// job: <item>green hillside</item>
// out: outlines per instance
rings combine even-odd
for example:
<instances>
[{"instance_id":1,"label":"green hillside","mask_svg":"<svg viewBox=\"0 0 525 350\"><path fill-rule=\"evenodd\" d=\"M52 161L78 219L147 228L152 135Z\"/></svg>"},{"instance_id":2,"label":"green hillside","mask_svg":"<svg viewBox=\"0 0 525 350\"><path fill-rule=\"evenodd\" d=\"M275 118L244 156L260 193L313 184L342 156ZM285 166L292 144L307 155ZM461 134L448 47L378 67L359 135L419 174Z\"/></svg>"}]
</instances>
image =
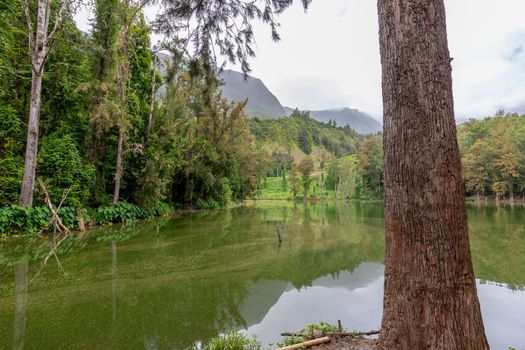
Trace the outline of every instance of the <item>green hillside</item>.
<instances>
[{"instance_id":1,"label":"green hillside","mask_svg":"<svg viewBox=\"0 0 525 350\"><path fill-rule=\"evenodd\" d=\"M360 143L368 137L359 134L349 127L337 127L327 123L320 122L310 117L308 112L295 111L291 116L274 119L262 119L254 118L251 122L251 126L252 132L256 138L259 145L262 145L265 149L289 154L293 156L295 160L301 160L304 156L309 155L316 157L324 156L328 159L338 158L347 155L356 153L360 146Z\"/></svg>"},{"instance_id":2,"label":"green hillside","mask_svg":"<svg viewBox=\"0 0 525 350\"><path fill-rule=\"evenodd\" d=\"M381 197L382 189L382 134L362 136L349 127L338 127L331 123L320 122L310 117L309 113L295 110L290 117L271 119L261 119L255 118L251 120L251 130L256 139L257 147L268 156L262 174L268 175L259 181L259 199L294 199L292 188L296 188L295 198L303 198L305 178L308 183L308 198L372 199ZM310 170L304 170L308 162Z\"/></svg>"}]
</instances>

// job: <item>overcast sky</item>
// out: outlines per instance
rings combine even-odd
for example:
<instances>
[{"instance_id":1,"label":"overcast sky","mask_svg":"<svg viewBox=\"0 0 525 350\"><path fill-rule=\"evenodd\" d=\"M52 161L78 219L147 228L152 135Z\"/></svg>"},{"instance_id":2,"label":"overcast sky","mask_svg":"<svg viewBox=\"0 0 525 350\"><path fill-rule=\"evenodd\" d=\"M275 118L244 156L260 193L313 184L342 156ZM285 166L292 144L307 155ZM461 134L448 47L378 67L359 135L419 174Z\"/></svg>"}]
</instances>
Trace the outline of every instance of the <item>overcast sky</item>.
<instances>
[{"instance_id":1,"label":"overcast sky","mask_svg":"<svg viewBox=\"0 0 525 350\"><path fill-rule=\"evenodd\" d=\"M271 39L269 29L261 24L256 24L257 56L251 63L252 75L261 79L285 106L312 110L345 107L359 108L380 120L382 113L377 11L375 0L314 0L308 12L304 13L299 1L280 17L282 42L274 43ZM484 117L493 114L500 108L510 111L525 112L525 0L446 0L449 47L452 58L456 118ZM88 30L87 12L83 11L75 17L82 30ZM157 9L151 8L146 12L149 18L153 17Z\"/></svg>"}]
</instances>

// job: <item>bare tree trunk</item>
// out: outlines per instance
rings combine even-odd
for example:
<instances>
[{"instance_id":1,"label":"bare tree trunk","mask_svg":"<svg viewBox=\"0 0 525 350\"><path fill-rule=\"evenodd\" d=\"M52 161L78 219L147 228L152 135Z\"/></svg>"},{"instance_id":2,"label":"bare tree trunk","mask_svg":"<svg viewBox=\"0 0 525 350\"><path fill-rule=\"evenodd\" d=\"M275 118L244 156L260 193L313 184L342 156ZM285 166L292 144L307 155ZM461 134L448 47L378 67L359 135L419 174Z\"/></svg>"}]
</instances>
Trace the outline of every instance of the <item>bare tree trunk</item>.
<instances>
[{"instance_id":1,"label":"bare tree trunk","mask_svg":"<svg viewBox=\"0 0 525 350\"><path fill-rule=\"evenodd\" d=\"M153 59L153 69L151 81L151 89L150 104L148 120L146 140L149 140L150 135L152 126L154 109L155 98L156 86L156 77L155 64L156 56L154 55L152 61Z\"/></svg>"},{"instance_id":2,"label":"bare tree trunk","mask_svg":"<svg viewBox=\"0 0 525 350\"><path fill-rule=\"evenodd\" d=\"M35 30L32 21L30 4L29 0L23 0L23 4L24 13L28 30L28 46L31 59L32 73L31 97L30 102L25 158L24 171L19 201L19 205L24 206L31 206L33 203L33 196L35 180L36 164L38 149L38 136L41 101L42 81L45 61L50 51L52 41L63 19L63 15L68 1L64 0L58 1L59 6L54 21L54 26L48 35L48 31L51 14L51 0L37 0L36 21Z\"/></svg>"},{"instance_id":3,"label":"bare tree trunk","mask_svg":"<svg viewBox=\"0 0 525 350\"><path fill-rule=\"evenodd\" d=\"M19 205L24 206L31 206L33 202L33 197L35 181L36 164L38 149L39 116L40 115L42 76L43 72L36 72L33 68L29 118L27 138L26 144L25 161L23 178L19 201Z\"/></svg>"},{"instance_id":4,"label":"bare tree trunk","mask_svg":"<svg viewBox=\"0 0 525 350\"><path fill-rule=\"evenodd\" d=\"M119 129L119 134L117 150L117 158L116 163L115 180L114 191L112 204L115 205L118 203L122 176L123 172L123 154L124 134L125 132L121 129Z\"/></svg>"},{"instance_id":5,"label":"bare tree trunk","mask_svg":"<svg viewBox=\"0 0 525 350\"><path fill-rule=\"evenodd\" d=\"M384 116L384 139L385 257L384 307L379 347L385 349L488 349L476 288L469 246L465 201L460 174L460 156L456 138L453 103L450 59L447 40L444 0L378 0L378 6Z\"/></svg>"}]
</instances>

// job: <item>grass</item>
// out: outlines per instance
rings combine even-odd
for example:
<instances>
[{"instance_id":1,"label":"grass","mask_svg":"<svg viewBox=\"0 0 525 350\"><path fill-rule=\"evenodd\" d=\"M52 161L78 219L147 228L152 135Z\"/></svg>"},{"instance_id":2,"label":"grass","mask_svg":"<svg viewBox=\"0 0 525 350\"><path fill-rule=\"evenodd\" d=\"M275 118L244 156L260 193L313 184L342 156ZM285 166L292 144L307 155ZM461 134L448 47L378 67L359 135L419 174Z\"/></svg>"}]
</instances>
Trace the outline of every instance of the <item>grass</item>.
<instances>
[{"instance_id":1,"label":"grass","mask_svg":"<svg viewBox=\"0 0 525 350\"><path fill-rule=\"evenodd\" d=\"M282 177L267 177L261 184L260 196L257 199L270 200L294 200L291 190L291 184L288 178L286 191L283 187ZM321 199L320 183L320 179L313 179L310 188L308 196L309 199L314 198ZM297 199L302 199L303 197L302 181L299 178L298 187ZM335 199L335 190L325 190L325 199Z\"/></svg>"},{"instance_id":2,"label":"grass","mask_svg":"<svg viewBox=\"0 0 525 350\"><path fill-rule=\"evenodd\" d=\"M260 342L255 335L251 338L241 333L237 332L232 332L216 337L210 340L202 349L205 350L261 350L263 347L261 342ZM200 349L196 347L193 349L197 350Z\"/></svg>"}]
</instances>

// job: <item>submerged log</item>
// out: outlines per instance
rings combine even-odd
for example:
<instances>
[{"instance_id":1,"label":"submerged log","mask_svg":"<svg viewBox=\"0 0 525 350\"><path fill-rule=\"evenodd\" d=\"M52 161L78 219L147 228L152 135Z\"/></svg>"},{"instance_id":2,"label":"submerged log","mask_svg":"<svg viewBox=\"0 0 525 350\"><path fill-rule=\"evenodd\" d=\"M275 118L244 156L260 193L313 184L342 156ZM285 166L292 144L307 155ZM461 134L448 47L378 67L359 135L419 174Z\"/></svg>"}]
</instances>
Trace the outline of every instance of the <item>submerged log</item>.
<instances>
[{"instance_id":1,"label":"submerged log","mask_svg":"<svg viewBox=\"0 0 525 350\"><path fill-rule=\"evenodd\" d=\"M331 338L326 336L326 337L319 338L306 341L296 344L280 348L277 350L289 350L302 349L310 347L321 344L330 342Z\"/></svg>"}]
</instances>

